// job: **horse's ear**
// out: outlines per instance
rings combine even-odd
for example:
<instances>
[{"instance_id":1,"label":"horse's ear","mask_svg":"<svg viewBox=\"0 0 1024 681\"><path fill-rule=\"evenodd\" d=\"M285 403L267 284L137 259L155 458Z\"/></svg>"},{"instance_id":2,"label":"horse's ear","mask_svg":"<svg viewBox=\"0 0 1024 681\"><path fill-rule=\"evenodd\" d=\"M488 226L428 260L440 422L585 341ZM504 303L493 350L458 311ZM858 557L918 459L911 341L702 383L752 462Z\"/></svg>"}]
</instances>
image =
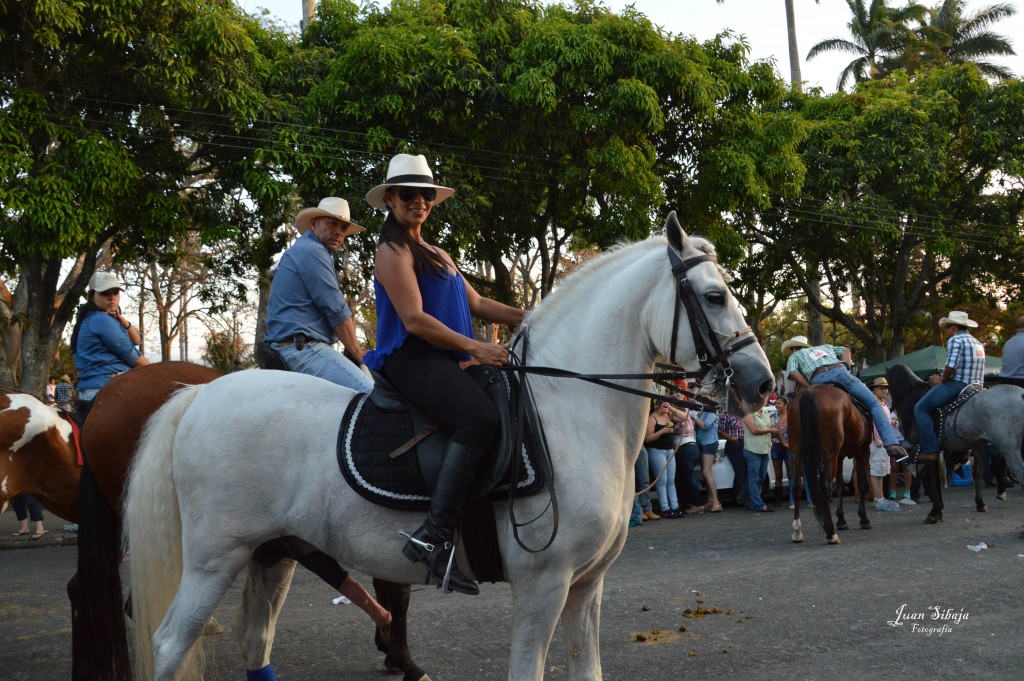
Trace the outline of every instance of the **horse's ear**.
<instances>
[{"instance_id":1,"label":"horse's ear","mask_svg":"<svg viewBox=\"0 0 1024 681\"><path fill-rule=\"evenodd\" d=\"M668 239L669 243L677 252L682 253L690 248L689 239L687 235L679 223L675 211L671 211L668 216L665 226L665 232Z\"/></svg>"}]
</instances>

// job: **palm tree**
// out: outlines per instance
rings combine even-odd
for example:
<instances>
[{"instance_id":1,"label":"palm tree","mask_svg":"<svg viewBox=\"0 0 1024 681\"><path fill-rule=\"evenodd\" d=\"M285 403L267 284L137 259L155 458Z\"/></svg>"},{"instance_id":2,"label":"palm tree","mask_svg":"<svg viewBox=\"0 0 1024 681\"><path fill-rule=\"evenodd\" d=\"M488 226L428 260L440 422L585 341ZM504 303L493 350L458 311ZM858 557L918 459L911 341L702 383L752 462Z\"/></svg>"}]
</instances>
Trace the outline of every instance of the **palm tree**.
<instances>
[{"instance_id":1,"label":"palm tree","mask_svg":"<svg viewBox=\"0 0 1024 681\"><path fill-rule=\"evenodd\" d=\"M845 52L859 55L843 69L838 79L837 88L841 91L848 80L860 81L885 74L883 59L886 55L900 54L907 45L914 42L914 33L908 23L913 20L921 21L928 12L927 8L917 3L910 3L905 7L896 9L889 7L886 0L852 0L845 0L854 16L848 25L852 39L836 38L826 39L812 47L807 56L808 60L827 52Z\"/></svg>"},{"instance_id":2,"label":"palm tree","mask_svg":"<svg viewBox=\"0 0 1024 681\"><path fill-rule=\"evenodd\" d=\"M924 60L955 64L974 63L983 75L1005 80L1015 76L1009 69L986 60L993 56L1012 56L1016 54L1007 38L988 29L996 22L1016 14L1016 7L1008 2L985 7L966 17L966 0L943 0L941 5L929 10L926 22L922 24L919 34L924 42L931 43L933 49L927 51Z\"/></svg>"},{"instance_id":3,"label":"palm tree","mask_svg":"<svg viewBox=\"0 0 1024 681\"><path fill-rule=\"evenodd\" d=\"M793 0L784 0L787 19L788 42L791 74L791 85L794 90L799 91L802 89L802 79L798 46L795 25L795 13ZM718 4L723 4L725 0L716 0ZM820 4L820 0L815 0L816 4Z\"/></svg>"}]
</instances>

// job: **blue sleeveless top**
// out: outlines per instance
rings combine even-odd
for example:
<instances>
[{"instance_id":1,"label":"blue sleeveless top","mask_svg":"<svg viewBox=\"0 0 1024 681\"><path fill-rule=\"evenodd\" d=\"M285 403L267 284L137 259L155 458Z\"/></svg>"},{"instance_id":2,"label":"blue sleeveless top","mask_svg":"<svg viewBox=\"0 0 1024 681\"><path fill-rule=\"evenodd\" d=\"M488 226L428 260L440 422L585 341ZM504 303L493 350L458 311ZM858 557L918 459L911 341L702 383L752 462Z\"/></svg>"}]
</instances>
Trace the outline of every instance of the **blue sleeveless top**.
<instances>
[{"instance_id":1,"label":"blue sleeveless top","mask_svg":"<svg viewBox=\"0 0 1024 681\"><path fill-rule=\"evenodd\" d=\"M474 337L467 295L461 274L454 275L446 271L440 274L421 272L417 277L424 311L437 319L450 329L469 338ZM382 285L375 275L374 280L377 314L377 335L376 348L365 354L363 359L368 368L380 371L386 358L400 348L409 334ZM471 359L469 354L439 347L459 362Z\"/></svg>"}]
</instances>

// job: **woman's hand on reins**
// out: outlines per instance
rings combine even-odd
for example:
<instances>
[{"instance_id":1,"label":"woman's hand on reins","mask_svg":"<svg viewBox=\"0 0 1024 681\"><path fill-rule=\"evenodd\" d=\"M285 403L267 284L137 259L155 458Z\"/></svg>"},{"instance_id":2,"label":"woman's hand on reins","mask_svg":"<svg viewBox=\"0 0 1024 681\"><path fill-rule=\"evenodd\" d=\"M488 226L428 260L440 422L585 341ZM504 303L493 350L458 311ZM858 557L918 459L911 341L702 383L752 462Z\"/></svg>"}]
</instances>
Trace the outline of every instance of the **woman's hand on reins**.
<instances>
[{"instance_id":1,"label":"woman's hand on reins","mask_svg":"<svg viewBox=\"0 0 1024 681\"><path fill-rule=\"evenodd\" d=\"M483 365L498 367L507 363L509 355L507 348L498 344L478 342L471 353L474 358Z\"/></svg>"}]
</instances>

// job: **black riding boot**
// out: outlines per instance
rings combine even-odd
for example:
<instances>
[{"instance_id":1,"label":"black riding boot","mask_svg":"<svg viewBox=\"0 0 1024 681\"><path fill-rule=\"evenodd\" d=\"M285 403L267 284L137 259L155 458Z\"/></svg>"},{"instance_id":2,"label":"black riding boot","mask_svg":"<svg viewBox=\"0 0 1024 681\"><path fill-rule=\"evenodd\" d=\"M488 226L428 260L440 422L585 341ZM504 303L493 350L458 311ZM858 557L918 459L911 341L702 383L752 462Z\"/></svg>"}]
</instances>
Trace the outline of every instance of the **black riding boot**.
<instances>
[{"instance_id":1,"label":"black riding boot","mask_svg":"<svg viewBox=\"0 0 1024 681\"><path fill-rule=\"evenodd\" d=\"M424 562L428 570L428 582L434 581L442 591L446 582L448 593L452 590L471 595L479 594L478 585L459 570L454 557L455 544L454 535L466 501L470 487L482 457L480 453L454 442L448 445L445 451L426 521L409 539L403 549L403 555L412 562Z\"/></svg>"}]
</instances>

